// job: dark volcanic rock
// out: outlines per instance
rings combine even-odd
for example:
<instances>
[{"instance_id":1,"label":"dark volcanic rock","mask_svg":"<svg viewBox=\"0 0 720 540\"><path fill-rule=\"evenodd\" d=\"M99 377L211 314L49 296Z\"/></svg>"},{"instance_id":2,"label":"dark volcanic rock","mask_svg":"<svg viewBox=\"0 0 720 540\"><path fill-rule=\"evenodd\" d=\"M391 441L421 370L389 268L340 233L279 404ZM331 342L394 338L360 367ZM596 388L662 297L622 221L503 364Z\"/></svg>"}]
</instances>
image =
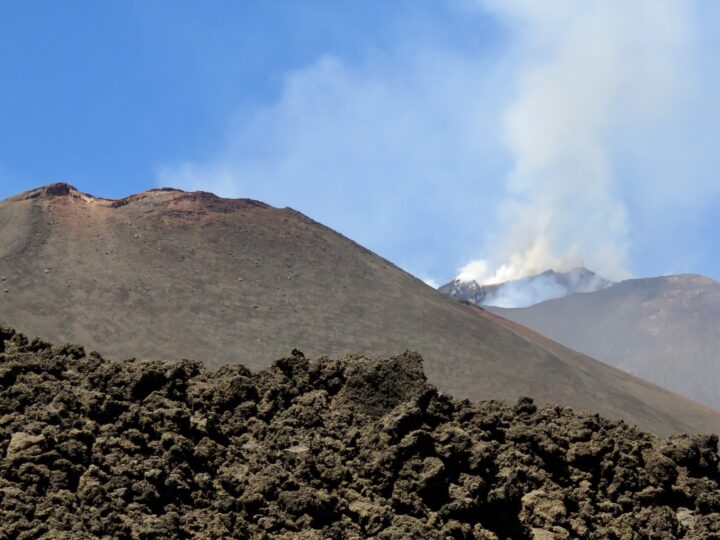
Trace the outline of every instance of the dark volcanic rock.
<instances>
[{"instance_id":1,"label":"dark volcanic rock","mask_svg":"<svg viewBox=\"0 0 720 540\"><path fill-rule=\"evenodd\" d=\"M298 352L256 375L237 365L211 373L195 362L108 362L75 346L52 347L0 327L0 539L59 538L291 538L316 539L667 538L720 538L720 494L716 436L684 436L659 438L623 424L557 407L538 408L526 398L511 408L497 401L473 403L442 396L425 381L419 357L410 353L383 361L356 357L310 360Z\"/></svg>"}]
</instances>

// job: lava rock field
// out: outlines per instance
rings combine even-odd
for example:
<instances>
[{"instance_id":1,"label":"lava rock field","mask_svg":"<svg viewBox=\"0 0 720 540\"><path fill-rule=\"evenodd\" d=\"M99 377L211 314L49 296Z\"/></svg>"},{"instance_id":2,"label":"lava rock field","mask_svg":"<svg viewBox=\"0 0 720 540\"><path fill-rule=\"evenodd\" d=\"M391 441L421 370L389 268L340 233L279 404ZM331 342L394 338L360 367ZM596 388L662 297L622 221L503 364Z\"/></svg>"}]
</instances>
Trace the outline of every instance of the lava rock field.
<instances>
[{"instance_id":1,"label":"lava rock field","mask_svg":"<svg viewBox=\"0 0 720 540\"><path fill-rule=\"evenodd\" d=\"M470 403L441 394L425 380L420 356L410 352L386 360L358 357L308 359L298 351L255 374L238 365L210 371L197 361L108 361L75 345L52 346L0 326L0 539L179 538L383 539L720 538L720 480L716 435L675 435L664 439L625 424L555 406L536 407L529 397L512 406L496 401Z\"/></svg>"}]
</instances>

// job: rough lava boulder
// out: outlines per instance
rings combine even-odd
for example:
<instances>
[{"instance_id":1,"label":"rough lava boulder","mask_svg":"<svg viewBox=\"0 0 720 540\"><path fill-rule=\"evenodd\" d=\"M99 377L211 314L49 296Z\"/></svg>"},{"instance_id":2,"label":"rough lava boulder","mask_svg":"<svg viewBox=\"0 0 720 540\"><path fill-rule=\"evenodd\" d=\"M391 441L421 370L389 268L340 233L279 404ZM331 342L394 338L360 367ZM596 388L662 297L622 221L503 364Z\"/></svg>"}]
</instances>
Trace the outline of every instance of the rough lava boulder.
<instances>
[{"instance_id":1,"label":"rough lava boulder","mask_svg":"<svg viewBox=\"0 0 720 540\"><path fill-rule=\"evenodd\" d=\"M0 331L0 539L173 538L433 539L614 538L720 538L720 492L716 435L683 435L661 438L617 422L555 406L537 408L528 397L511 406L494 401L472 403L444 396L426 382L420 357L412 352L384 360L359 357L307 359L298 350L257 374L237 365L212 372L193 361L163 362L107 361L72 344L55 347L2 327Z\"/></svg>"}]
</instances>

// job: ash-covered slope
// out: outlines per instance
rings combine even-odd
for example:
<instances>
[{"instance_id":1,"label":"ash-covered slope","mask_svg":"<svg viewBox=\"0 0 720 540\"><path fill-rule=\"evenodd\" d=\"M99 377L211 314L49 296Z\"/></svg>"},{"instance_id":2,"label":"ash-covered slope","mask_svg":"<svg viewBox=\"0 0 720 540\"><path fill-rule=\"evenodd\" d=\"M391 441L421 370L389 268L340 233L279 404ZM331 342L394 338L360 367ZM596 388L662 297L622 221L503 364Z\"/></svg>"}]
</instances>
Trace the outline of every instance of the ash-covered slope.
<instances>
[{"instance_id":1,"label":"ash-covered slope","mask_svg":"<svg viewBox=\"0 0 720 540\"><path fill-rule=\"evenodd\" d=\"M512 407L496 402L469 403L441 395L425 382L419 357L410 353L378 361L357 357L309 360L297 353L256 374L236 365L210 374L199 362L110 362L72 345L55 348L0 327L0 538L72 539L111 538L405 539L654 538L713 538L720 534L720 491L716 436L684 435L663 439L619 423L553 406L539 409L525 398Z\"/></svg>"},{"instance_id":2,"label":"ash-covered slope","mask_svg":"<svg viewBox=\"0 0 720 540\"><path fill-rule=\"evenodd\" d=\"M542 402L555 402L617 418L657 431L720 431L720 415L636 378L568 350L536 342L521 328L505 328L485 312L476 312L444 296L413 277L346 238L291 209L276 209L259 202L171 190L153 191L118 200L94 198L61 183L32 191L0 203L0 278L5 277L0 294L0 318L27 333L56 342L80 342L110 358L200 358L210 367L239 362L253 369L264 367L296 347L311 355L343 355L351 352L380 356L394 355L411 348L424 356L428 378L442 390L459 397L514 400L527 394Z\"/></svg>"},{"instance_id":3,"label":"ash-covered slope","mask_svg":"<svg viewBox=\"0 0 720 540\"><path fill-rule=\"evenodd\" d=\"M548 270L539 274L519 279L491 285L480 285L475 280L466 281L458 278L438 288L441 293L478 305L493 306L514 308L519 307L525 307L551 299L564 297L572 294L592 292L612 286L612 282L583 267L578 267L565 272L557 272L553 270Z\"/></svg>"},{"instance_id":4,"label":"ash-covered slope","mask_svg":"<svg viewBox=\"0 0 720 540\"><path fill-rule=\"evenodd\" d=\"M679 275L645 279L628 280L601 291L584 295L577 295L546 302L524 309L512 310L492 309L498 314L535 330L563 344L712 407L720 410L720 283L709 278L695 275Z\"/></svg>"}]
</instances>

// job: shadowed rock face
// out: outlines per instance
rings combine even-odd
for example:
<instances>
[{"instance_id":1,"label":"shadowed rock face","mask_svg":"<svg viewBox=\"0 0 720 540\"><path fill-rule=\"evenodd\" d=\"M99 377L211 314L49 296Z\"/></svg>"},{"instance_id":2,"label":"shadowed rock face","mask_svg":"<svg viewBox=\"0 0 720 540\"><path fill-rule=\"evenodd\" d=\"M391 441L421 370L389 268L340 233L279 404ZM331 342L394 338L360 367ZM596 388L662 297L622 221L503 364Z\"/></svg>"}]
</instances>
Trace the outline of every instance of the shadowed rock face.
<instances>
[{"instance_id":1,"label":"shadowed rock face","mask_svg":"<svg viewBox=\"0 0 720 540\"><path fill-rule=\"evenodd\" d=\"M240 363L254 369L265 367L297 347L310 356L355 353L372 356L392 356L409 349L421 353L429 380L444 392L466 398L515 400L529 394L541 403L552 402L596 412L660 432L683 431L720 431L719 414L551 342L542 342L524 328L505 326L485 310L475 310L449 299L408 274L341 235L291 209L279 209L248 199L222 199L206 192L188 193L171 189L155 190L118 200L96 198L63 184L36 189L0 203L0 286L0 318L25 332L55 342L79 342L113 360L132 357L148 359L195 358L212 368Z\"/></svg>"},{"instance_id":2,"label":"shadowed rock face","mask_svg":"<svg viewBox=\"0 0 720 540\"><path fill-rule=\"evenodd\" d=\"M525 309L511 310L492 309L498 314L535 330L565 345L712 407L720 410L720 283L705 277L693 275L679 275L647 279L628 280L601 291L549 301Z\"/></svg>"},{"instance_id":3,"label":"shadowed rock face","mask_svg":"<svg viewBox=\"0 0 720 540\"><path fill-rule=\"evenodd\" d=\"M710 538L720 530L720 494L716 436L686 435L660 438L620 423L554 406L538 408L526 397L511 407L499 402L468 402L441 395L425 381L420 358L413 353L377 360L358 357L308 359L298 352L255 374L240 366L229 366L211 374L198 362L107 361L76 346L52 347L0 327L0 538L238 538L377 539L672 538Z\"/></svg>"}]
</instances>

